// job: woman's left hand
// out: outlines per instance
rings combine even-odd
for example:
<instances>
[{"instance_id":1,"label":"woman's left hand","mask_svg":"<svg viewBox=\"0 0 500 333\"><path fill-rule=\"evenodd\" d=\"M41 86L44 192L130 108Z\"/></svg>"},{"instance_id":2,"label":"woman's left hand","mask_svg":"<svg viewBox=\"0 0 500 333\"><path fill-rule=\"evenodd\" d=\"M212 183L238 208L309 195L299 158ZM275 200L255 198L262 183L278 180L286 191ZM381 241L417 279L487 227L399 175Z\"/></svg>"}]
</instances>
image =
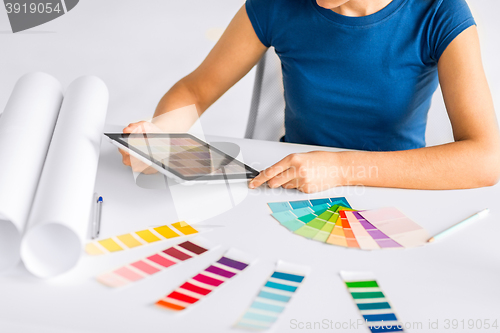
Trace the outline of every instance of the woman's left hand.
<instances>
[{"instance_id":1,"label":"woman's left hand","mask_svg":"<svg viewBox=\"0 0 500 333\"><path fill-rule=\"evenodd\" d=\"M343 179L340 164L339 153L319 151L294 154L289 155L274 165L268 168L263 171L248 184L251 189L256 188L267 182L269 187L274 188L281 186L287 189L291 189L296 188L305 193L312 193L326 190L333 187L343 185Z\"/></svg>"}]
</instances>

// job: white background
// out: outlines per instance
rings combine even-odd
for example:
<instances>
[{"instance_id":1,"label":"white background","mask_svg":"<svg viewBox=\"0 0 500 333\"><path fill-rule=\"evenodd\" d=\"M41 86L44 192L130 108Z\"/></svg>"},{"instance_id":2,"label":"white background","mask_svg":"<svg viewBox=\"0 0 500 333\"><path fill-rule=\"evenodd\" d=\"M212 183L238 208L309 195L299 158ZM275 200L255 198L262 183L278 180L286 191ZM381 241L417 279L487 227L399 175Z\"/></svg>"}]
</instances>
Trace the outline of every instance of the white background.
<instances>
[{"instance_id":1,"label":"white background","mask_svg":"<svg viewBox=\"0 0 500 333\"><path fill-rule=\"evenodd\" d=\"M106 123L123 125L151 117L160 98L173 84L196 68L216 43L207 37L207 31L224 29L244 2L239 0L144 0L140 1L122 0L83 0L72 10L60 18L24 32L12 34L5 9L0 7L0 110L3 110L14 85L20 76L30 71L43 71L58 78L65 88L78 76L89 74L97 75L107 84L110 91L110 106ZM229 136L243 136L249 109L253 85L253 73L242 80L212 107L211 111L204 116L202 121L206 132Z\"/></svg>"}]
</instances>

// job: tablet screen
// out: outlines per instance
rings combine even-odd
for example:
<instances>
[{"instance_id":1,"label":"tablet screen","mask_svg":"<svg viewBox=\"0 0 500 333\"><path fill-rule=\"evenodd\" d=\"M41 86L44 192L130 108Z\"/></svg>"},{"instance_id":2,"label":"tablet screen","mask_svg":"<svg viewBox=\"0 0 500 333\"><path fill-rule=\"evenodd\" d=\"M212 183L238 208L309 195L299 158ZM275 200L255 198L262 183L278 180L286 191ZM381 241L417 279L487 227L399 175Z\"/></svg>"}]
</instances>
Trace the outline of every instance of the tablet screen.
<instances>
[{"instance_id":1,"label":"tablet screen","mask_svg":"<svg viewBox=\"0 0 500 333\"><path fill-rule=\"evenodd\" d=\"M227 178L230 179L253 178L259 173L248 166L208 144L188 134L149 134L105 134L110 138L118 142L179 177L186 180L198 180L221 179Z\"/></svg>"}]
</instances>

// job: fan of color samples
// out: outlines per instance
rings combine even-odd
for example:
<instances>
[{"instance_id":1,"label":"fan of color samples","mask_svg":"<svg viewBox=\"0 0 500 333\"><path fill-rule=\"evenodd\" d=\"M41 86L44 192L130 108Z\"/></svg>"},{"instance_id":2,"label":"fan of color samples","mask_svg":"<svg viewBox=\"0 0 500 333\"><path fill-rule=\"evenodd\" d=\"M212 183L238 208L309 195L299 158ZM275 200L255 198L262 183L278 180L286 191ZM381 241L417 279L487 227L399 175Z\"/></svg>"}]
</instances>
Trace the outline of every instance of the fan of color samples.
<instances>
[{"instance_id":1,"label":"fan of color samples","mask_svg":"<svg viewBox=\"0 0 500 333\"><path fill-rule=\"evenodd\" d=\"M338 246L368 250L373 250L387 248L408 248L420 246L426 243L430 236L422 227L407 217L396 208L384 208L372 210L354 210L343 196L338 198L330 198L268 203L274 218L290 231L306 238Z\"/></svg>"}]
</instances>

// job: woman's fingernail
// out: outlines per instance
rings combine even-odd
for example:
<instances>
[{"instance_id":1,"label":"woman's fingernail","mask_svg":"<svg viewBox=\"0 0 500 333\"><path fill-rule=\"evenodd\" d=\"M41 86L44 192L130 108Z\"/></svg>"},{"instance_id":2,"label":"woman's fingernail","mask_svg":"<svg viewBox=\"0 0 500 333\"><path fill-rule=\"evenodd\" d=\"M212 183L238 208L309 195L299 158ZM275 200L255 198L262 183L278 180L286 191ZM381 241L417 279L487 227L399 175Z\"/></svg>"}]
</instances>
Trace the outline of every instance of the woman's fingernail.
<instances>
[{"instance_id":1,"label":"woman's fingernail","mask_svg":"<svg viewBox=\"0 0 500 333\"><path fill-rule=\"evenodd\" d=\"M256 188L255 187L255 186L251 181L249 184L249 188L252 189Z\"/></svg>"}]
</instances>

